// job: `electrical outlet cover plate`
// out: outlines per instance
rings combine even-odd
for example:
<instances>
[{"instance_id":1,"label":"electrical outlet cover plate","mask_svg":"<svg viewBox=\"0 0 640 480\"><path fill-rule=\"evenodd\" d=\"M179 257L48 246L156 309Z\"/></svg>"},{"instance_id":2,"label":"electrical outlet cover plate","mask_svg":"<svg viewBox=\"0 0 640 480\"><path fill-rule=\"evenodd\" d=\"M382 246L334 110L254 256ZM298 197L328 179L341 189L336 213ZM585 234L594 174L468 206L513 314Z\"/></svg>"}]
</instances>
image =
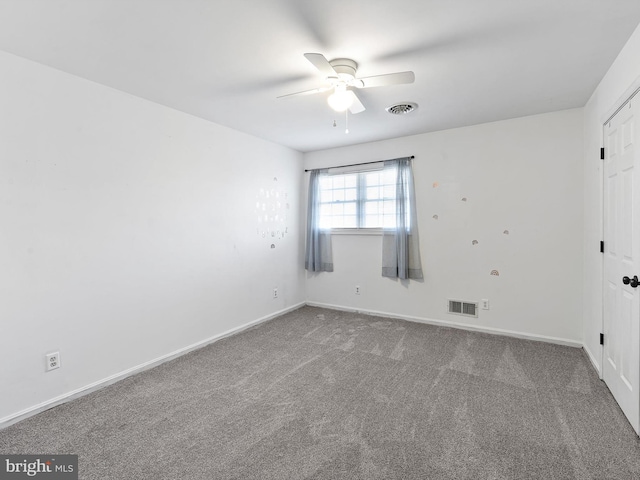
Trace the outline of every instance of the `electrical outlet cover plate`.
<instances>
[{"instance_id":1,"label":"electrical outlet cover plate","mask_svg":"<svg viewBox=\"0 0 640 480\"><path fill-rule=\"evenodd\" d=\"M50 371L56 369L60 367L60 356L59 352L53 352L55 353L46 354L46 371Z\"/></svg>"},{"instance_id":2,"label":"electrical outlet cover plate","mask_svg":"<svg viewBox=\"0 0 640 480\"><path fill-rule=\"evenodd\" d=\"M489 300L487 299L482 299L481 302L481 308L484 310L489 310Z\"/></svg>"}]
</instances>

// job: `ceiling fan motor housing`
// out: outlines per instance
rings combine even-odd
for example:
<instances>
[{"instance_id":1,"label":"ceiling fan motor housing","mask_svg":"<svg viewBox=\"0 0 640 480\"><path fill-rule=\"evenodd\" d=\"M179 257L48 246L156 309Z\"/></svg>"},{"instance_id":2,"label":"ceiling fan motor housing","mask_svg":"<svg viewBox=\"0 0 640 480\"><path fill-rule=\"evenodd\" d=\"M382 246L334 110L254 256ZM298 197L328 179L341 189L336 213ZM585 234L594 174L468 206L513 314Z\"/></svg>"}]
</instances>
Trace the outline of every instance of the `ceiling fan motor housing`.
<instances>
[{"instance_id":1,"label":"ceiling fan motor housing","mask_svg":"<svg viewBox=\"0 0 640 480\"><path fill-rule=\"evenodd\" d=\"M350 59L343 58L339 58L330 61L329 63L333 68L338 75L339 80L348 84L350 84L354 80L357 70L357 63Z\"/></svg>"}]
</instances>

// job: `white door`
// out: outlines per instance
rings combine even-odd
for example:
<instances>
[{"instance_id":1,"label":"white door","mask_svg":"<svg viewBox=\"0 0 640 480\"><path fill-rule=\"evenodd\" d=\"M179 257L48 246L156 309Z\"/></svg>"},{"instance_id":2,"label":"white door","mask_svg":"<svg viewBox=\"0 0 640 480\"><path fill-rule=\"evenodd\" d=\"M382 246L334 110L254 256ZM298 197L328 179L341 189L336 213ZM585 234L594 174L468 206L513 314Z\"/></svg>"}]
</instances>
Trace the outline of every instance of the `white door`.
<instances>
[{"instance_id":1,"label":"white door","mask_svg":"<svg viewBox=\"0 0 640 480\"><path fill-rule=\"evenodd\" d=\"M640 94L622 107L609 123L604 125L605 152L604 173L604 296L604 324L603 379L632 425L636 432L640 434L640 358L639 354L640 332L640 288L634 277L640 274Z\"/></svg>"}]
</instances>

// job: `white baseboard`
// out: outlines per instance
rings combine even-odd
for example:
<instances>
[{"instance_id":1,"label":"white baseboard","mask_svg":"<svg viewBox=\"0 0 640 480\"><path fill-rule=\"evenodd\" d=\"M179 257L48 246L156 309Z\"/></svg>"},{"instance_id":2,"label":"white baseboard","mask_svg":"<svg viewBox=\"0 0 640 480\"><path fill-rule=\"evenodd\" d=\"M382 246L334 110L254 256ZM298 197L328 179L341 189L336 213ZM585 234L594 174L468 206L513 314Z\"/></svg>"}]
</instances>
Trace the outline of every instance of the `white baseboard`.
<instances>
[{"instance_id":1,"label":"white baseboard","mask_svg":"<svg viewBox=\"0 0 640 480\"><path fill-rule=\"evenodd\" d=\"M602 371L600 363L596 360L596 357L589 349L586 345L586 344L582 347L586 355L592 364L592 365L598 374L599 378L602 379Z\"/></svg>"},{"instance_id":2,"label":"white baseboard","mask_svg":"<svg viewBox=\"0 0 640 480\"><path fill-rule=\"evenodd\" d=\"M439 320L422 317L411 316L372 310L364 310L356 308L336 305L312 302L306 302L307 306L312 306L336 310L352 312L376 316L380 316L410 321L414 322L448 327L480 332L507 336L530 340L539 341L579 348L583 348L583 343L579 341L535 334L521 332L495 328L491 327L472 325L444 320Z\"/></svg>"},{"instance_id":3,"label":"white baseboard","mask_svg":"<svg viewBox=\"0 0 640 480\"><path fill-rule=\"evenodd\" d=\"M0 430L13 424L44 411L83 396L141 372L145 371L193 351L240 332L304 306L305 302L300 303L286 308L208 338L131 368L66 393L0 419Z\"/></svg>"}]
</instances>

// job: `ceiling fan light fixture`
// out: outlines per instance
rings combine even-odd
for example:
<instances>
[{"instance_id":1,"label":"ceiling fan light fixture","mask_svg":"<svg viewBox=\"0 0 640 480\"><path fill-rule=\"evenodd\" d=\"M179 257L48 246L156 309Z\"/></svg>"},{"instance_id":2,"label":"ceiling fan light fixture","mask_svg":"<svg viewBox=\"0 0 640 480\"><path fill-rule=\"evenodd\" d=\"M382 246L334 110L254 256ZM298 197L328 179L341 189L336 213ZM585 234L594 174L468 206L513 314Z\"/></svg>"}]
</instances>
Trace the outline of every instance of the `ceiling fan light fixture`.
<instances>
[{"instance_id":1,"label":"ceiling fan light fixture","mask_svg":"<svg viewBox=\"0 0 640 480\"><path fill-rule=\"evenodd\" d=\"M322 87L280 96L278 98L300 95L313 94L333 90L333 92L327 99L329 105L335 112L342 112L349 110L353 115L363 112L366 108L356 94L357 90L363 88L381 87L393 85L412 84L415 80L415 74L411 71L397 72L358 78L356 77L358 65L353 59L339 58L329 61L321 53L305 53L304 57L323 75L325 83Z\"/></svg>"},{"instance_id":2,"label":"ceiling fan light fixture","mask_svg":"<svg viewBox=\"0 0 640 480\"><path fill-rule=\"evenodd\" d=\"M338 85L335 89L334 93L329 96L327 100L330 107L337 112L341 112L346 110L352 106L354 100L352 95L349 95L345 85Z\"/></svg>"}]
</instances>

